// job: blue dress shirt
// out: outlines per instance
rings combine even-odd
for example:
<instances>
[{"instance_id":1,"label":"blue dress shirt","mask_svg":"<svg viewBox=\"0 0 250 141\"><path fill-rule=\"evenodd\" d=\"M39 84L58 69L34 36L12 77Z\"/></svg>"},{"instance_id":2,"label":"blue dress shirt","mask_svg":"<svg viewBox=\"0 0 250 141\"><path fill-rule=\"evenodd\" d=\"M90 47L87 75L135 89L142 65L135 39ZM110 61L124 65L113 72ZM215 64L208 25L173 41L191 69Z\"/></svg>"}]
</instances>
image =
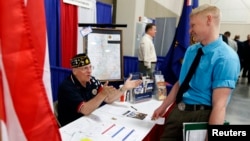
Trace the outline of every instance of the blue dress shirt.
<instances>
[{"instance_id":1,"label":"blue dress shirt","mask_svg":"<svg viewBox=\"0 0 250 141\"><path fill-rule=\"evenodd\" d=\"M202 48L204 54L201 58L200 62L192 78L189 83L190 87L188 91L183 94L183 102L187 104L202 104L210 106L212 105L212 97L213 89L223 87L234 89L240 72L240 64L238 56L235 51L224 42L223 42L221 36L216 40L203 47L200 43L197 43L189 47L186 52L184 58L179 79L179 84L183 83L184 80L193 61L199 48Z\"/></svg>"}]
</instances>

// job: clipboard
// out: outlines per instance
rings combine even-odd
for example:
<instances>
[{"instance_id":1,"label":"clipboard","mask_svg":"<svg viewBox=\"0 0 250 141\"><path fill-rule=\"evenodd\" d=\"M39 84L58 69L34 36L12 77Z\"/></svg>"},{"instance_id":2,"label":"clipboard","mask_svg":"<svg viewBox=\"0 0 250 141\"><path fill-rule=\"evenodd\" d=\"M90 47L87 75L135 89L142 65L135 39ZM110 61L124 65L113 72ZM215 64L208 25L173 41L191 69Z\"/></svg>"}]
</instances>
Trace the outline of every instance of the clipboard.
<instances>
[{"instance_id":1,"label":"clipboard","mask_svg":"<svg viewBox=\"0 0 250 141\"><path fill-rule=\"evenodd\" d=\"M184 122L183 125L183 141L204 141L206 137L207 132L208 124L207 122ZM229 125L229 123L230 122L226 121L225 120L224 125Z\"/></svg>"},{"instance_id":2,"label":"clipboard","mask_svg":"<svg viewBox=\"0 0 250 141\"><path fill-rule=\"evenodd\" d=\"M188 123L183 123L183 141L204 141L206 136L207 130L207 124L208 126L207 122L186 122Z\"/></svg>"}]
</instances>

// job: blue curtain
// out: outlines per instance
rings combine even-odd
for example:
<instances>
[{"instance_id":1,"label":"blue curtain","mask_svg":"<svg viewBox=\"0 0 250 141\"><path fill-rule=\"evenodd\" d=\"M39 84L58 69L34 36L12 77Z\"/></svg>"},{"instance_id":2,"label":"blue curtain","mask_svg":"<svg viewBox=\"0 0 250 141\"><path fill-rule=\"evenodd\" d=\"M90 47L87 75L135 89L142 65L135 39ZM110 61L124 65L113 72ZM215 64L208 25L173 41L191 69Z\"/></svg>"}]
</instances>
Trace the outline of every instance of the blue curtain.
<instances>
[{"instance_id":1,"label":"blue curtain","mask_svg":"<svg viewBox=\"0 0 250 141\"><path fill-rule=\"evenodd\" d=\"M163 62L164 62L165 58L165 57L158 56L157 58L157 62L155 70L158 71L160 71L160 67Z\"/></svg>"},{"instance_id":2,"label":"blue curtain","mask_svg":"<svg viewBox=\"0 0 250 141\"><path fill-rule=\"evenodd\" d=\"M56 101L57 99L57 91L58 87L62 80L63 79L66 77L64 76L70 72L67 73L67 70L62 70L64 69L56 68L61 66L61 42L60 37L61 39L60 28L60 0L44 0L45 6L46 21L47 31L48 45L49 55L51 70L51 85L52 89L53 101Z\"/></svg>"},{"instance_id":3,"label":"blue curtain","mask_svg":"<svg viewBox=\"0 0 250 141\"><path fill-rule=\"evenodd\" d=\"M61 66L61 52L60 29L60 0L45 0L45 9L46 19L47 31L48 43L49 53L50 65L53 66Z\"/></svg>"},{"instance_id":4,"label":"blue curtain","mask_svg":"<svg viewBox=\"0 0 250 141\"><path fill-rule=\"evenodd\" d=\"M124 76L125 78L129 76L130 73L136 72L140 71L138 69L138 57L128 56L124 56L123 58L124 62L123 66ZM165 58L166 57L157 57L157 62L155 70L159 70L160 66L163 62Z\"/></svg>"},{"instance_id":5,"label":"blue curtain","mask_svg":"<svg viewBox=\"0 0 250 141\"><path fill-rule=\"evenodd\" d=\"M51 83L52 87L53 101L56 101L57 99L58 92L58 88L62 81L71 74L71 70L66 68L59 67L55 67L51 66Z\"/></svg>"},{"instance_id":6,"label":"blue curtain","mask_svg":"<svg viewBox=\"0 0 250 141\"><path fill-rule=\"evenodd\" d=\"M125 78L129 76L129 73L134 72L138 72L138 58L136 57L129 56L125 56L123 57L124 61L123 68L124 72L124 76Z\"/></svg>"},{"instance_id":7,"label":"blue curtain","mask_svg":"<svg viewBox=\"0 0 250 141\"><path fill-rule=\"evenodd\" d=\"M100 2L96 2L97 16L97 24L111 24L112 22L112 5Z\"/></svg>"}]
</instances>

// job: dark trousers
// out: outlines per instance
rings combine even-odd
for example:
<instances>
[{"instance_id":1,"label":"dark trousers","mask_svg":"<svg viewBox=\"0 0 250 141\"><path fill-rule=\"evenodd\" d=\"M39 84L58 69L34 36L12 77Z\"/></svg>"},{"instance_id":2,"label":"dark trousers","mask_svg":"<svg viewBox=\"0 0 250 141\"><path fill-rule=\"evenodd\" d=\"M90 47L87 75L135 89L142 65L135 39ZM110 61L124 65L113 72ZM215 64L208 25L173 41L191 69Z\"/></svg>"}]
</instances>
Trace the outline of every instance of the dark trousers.
<instances>
[{"instance_id":1,"label":"dark trousers","mask_svg":"<svg viewBox=\"0 0 250 141\"><path fill-rule=\"evenodd\" d=\"M139 68L138 66L139 72L143 73L144 76L148 75L149 76L152 78L153 77L153 73L155 70L156 63L155 65L155 63L151 63L151 67L149 70L145 65L144 67L144 62L140 61L139 62Z\"/></svg>"},{"instance_id":2,"label":"dark trousers","mask_svg":"<svg viewBox=\"0 0 250 141\"><path fill-rule=\"evenodd\" d=\"M242 64L241 70L242 68L242 77L246 77L247 76L249 72L249 68L248 63L247 65L244 61Z\"/></svg>"},{"instance_id":3,"label":"dark trousers","mask_svg":"<svg viewBox=\"0 0 250 141\"><path fill-rule=\"evenodd\" d=\"M167 116L164 127L165 126L164 130L160 139L160 141L183 141L183 122L208 122L211 111L212 110L207 110L189 111L181 111L179 110L177 105L176 104L171 113Z\"/></svg>"}]
</instances>

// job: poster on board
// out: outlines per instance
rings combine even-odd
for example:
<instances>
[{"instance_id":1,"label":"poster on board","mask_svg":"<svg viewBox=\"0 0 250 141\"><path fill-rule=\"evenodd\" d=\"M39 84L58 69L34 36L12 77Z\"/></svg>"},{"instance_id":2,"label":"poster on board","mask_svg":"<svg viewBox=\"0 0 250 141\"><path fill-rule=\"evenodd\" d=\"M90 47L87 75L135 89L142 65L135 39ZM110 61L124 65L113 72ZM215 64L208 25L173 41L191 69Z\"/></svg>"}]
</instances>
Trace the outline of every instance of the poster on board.
<instances>
[{"instance_id":1,"label":"poster on board","mask_svg":"<svg viewBox=\"0 0 250 141\"><path fill-rule=\"evenodd\" d=\"M123 66L122 45L122 32L121 30L113 29L107 29L93 28L91 34L90 32L87 36L87 51L86 51L89 57L94 68L92 71L92 75L96 77L97 79L102 80L116 81L119 80L119 81L123 79Z\"/></svg>"}]
</instances>

